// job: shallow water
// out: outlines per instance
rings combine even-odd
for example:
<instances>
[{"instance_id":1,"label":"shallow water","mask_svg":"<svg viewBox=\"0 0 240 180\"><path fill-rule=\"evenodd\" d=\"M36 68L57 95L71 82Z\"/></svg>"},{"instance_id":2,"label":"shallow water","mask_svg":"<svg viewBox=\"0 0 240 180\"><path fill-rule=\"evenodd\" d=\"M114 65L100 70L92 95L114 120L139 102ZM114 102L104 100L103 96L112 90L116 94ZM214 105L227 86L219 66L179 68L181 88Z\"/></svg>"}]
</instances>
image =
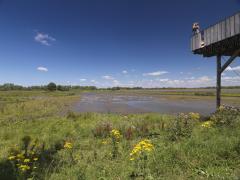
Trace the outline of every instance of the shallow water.
<instances>
[{"instance_id":1,"label":"shallow water","mask_svg":"<svg viewBox=\"0 0 240 180\"><path fill-rule=\"evenodd\" d=\"M156 98L149 96L140 96L118 95L110 94L90 93L86 93L82 95L82 96L79 102L74 105L73 111L80 112L91 112L114 113L120 113L124 114L133 113L142 113L153 112L171 114L176 114L182 112L199 112L200 114L207 115L215 111L215 102L210 100L185 100L187 99L181 100L171 100L165 97Z\"/></svg>"}]
</instances>

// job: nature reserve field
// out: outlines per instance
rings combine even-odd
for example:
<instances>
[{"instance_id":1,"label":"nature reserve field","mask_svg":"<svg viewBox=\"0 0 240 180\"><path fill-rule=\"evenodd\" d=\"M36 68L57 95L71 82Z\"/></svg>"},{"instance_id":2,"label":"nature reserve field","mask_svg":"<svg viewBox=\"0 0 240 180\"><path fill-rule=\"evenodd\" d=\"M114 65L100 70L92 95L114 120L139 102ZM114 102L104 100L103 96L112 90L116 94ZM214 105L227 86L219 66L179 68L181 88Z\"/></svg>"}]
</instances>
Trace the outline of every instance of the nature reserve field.
<instances>
[{"instance_id":1,"label":"nature reserve field","mask_svg":"<svg viewBox=\"0 0 240 180\"><path fill-rule=\"evenodd\" d=\"M64 179L102 179L122 180L130 179L240 179L240 113L238 108L221 107L216 113L202 116L195 112L174 115L170 114L150 113L133 114L125 113L97 113L91 112L79 113L71 111L75 104L80 101L83 94L90 91L71 90L71 91L54 92L42 91L0 91L0 179ZM211 90L201 90L200 95L198 90L170 90L166 91L150 90L129 90L119 91L95 90L90 93L132 94L140 96L153 96L157 98L163 96L171 100L188 99L194 101L200 99L215 99ZM237 105L239 101L239 91L231 90L224 90L224 101Z\"/></svg>"}]
</instances>

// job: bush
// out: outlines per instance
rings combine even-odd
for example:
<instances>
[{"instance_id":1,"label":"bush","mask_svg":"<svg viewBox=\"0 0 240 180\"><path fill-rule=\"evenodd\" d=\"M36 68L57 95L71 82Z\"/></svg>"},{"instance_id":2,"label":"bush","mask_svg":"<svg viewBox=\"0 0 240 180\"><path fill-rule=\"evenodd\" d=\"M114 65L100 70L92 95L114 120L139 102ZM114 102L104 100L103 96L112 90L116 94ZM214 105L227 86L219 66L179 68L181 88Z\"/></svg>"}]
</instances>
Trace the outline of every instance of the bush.
<instances>
[{"instance_id":1,"label":"bush","mask_svg":"<svg viewBox=\"0 0 240 180\"><path fill-rule=\"evenodd\" d=\"M173 121L171 125L168 130L169 132L169 136L170 140L174 140L172 141L178 140L183 137L190 137L194 126L198 121L200 118L199 114L197 113L190 113L188 114L180 113Z\"/></svg>"},{"instance_id":2,"label":"bush","mask_svg":"<svg viewBox=\"0 0 240 180\"><path fill-rule=\"evenodd\" d=\"M240 109L238 108L233 107L229 106L221 106L215 113L211 118L212 122L213 120L217 126L224 126L222 125L232 126L236 123L240 115Z\"/></svg>"},{"instance_id":3,"label":"bush","mask_svg":"<svg viewBox=\"0 0 240 180\"><path fill-rule=\"evenodd\" d=\"M17 145L10 149L7 161L2 164L0 162L0 168L5 168L0 170L4 171L3 175L0 174L0 180L3 176L6 179L41 179L45 176L44 172L49 173L49 172L58 168L57 164L64 161L61 159L57 159L56 156L61 150L65 150L70 157L67 161L72 163L72 157L71 150L73 145L69 142L62 140L53 144L53 146L46 150L46 143L42 142L40 143L36 138L33 142L31 136L23 136L21 144ZM4 172L11 172L11 174L7 174Z\"/></svg>"},{"instance_id":4,"label":"bush","mask_svg":"<svg viewBox=\"0 0 240 180\"><path fill-rule=\"evenodd\" d=\"M52 82L47 85L47 89L50 91L56 91L57 89L57 87L55 83Z\"/></svg>"},{"instance_id":5,"label":"bush","mask_svg":"<svg viewBox=\"0 0 240 180\"><path fill-rule=\"evenodd\" d=\"M71 89L69 88L71 87L67 86L58 85L57 88L58 91L69 91Z\"/></svg>"}]
</instances>

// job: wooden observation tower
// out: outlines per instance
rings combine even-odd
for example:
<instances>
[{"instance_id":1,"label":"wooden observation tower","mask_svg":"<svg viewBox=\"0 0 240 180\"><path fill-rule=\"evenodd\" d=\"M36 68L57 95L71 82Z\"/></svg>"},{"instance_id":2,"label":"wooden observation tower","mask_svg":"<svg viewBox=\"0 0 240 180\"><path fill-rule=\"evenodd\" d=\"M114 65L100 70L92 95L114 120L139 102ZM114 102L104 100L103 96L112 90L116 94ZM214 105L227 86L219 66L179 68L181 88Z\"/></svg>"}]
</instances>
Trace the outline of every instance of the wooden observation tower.
<instances>
[{"instance_id":1,"label":"wooden observation tower","mask_svg":"<svg viewBox=\"0 0 240 180\"><path fill-rule=\"evenodd\" d=\"M240 12L234 15L223 20L207 28L202 31L199 31L198 23L193 24L193 35L191 39L191 49L194 54L203 55L203 57L211 57L216 56L217 71L216 92L216 107L219 108L221 104L221 75L226 68L238 57L240 56ZM228 60L222 65L221 60L223 56L228 56Z\"/></svg>"}]
</instances>

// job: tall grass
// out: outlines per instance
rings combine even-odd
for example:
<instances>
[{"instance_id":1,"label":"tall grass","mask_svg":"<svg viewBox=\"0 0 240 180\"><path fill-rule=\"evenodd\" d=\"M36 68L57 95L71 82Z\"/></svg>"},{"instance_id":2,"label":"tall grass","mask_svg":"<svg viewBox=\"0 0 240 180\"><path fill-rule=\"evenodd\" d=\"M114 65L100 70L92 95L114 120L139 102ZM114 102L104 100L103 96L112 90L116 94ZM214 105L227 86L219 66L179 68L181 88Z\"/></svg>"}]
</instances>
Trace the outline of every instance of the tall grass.
<instances>
[{"instance_id":1,"label":"tall grass","mask_svg":"<svg viewBox=\"0 0 240 180\"><path fill-rule=\"evenodd\" d=\"M63 98L51 99L31 100L18 104L11 103L11 104L4 106L5 111L1 112L0 141L0 179L25 179L29 178L38 179L123 179L121 180L131 179L240 179L240 113L234 110L234 114L231 109L221 109L212 116L204 119L193 113L176 116L155 114L128 115L85 113L79 114L72 112L61 114L59 110L64 109L66 102L72 102L72 96ZM30 153L30 149L35 153L38 160L34 161ZM15 157L22 152L24 158L19 160ZM29 166L29 169L23 170L18 166L23 165ZM134 154L134 160L131 153L137 151ZM25 162L24 159L29 159L30 162ZM206 126L206 122L211 125Z\"/></svg>"}]
</instances>

